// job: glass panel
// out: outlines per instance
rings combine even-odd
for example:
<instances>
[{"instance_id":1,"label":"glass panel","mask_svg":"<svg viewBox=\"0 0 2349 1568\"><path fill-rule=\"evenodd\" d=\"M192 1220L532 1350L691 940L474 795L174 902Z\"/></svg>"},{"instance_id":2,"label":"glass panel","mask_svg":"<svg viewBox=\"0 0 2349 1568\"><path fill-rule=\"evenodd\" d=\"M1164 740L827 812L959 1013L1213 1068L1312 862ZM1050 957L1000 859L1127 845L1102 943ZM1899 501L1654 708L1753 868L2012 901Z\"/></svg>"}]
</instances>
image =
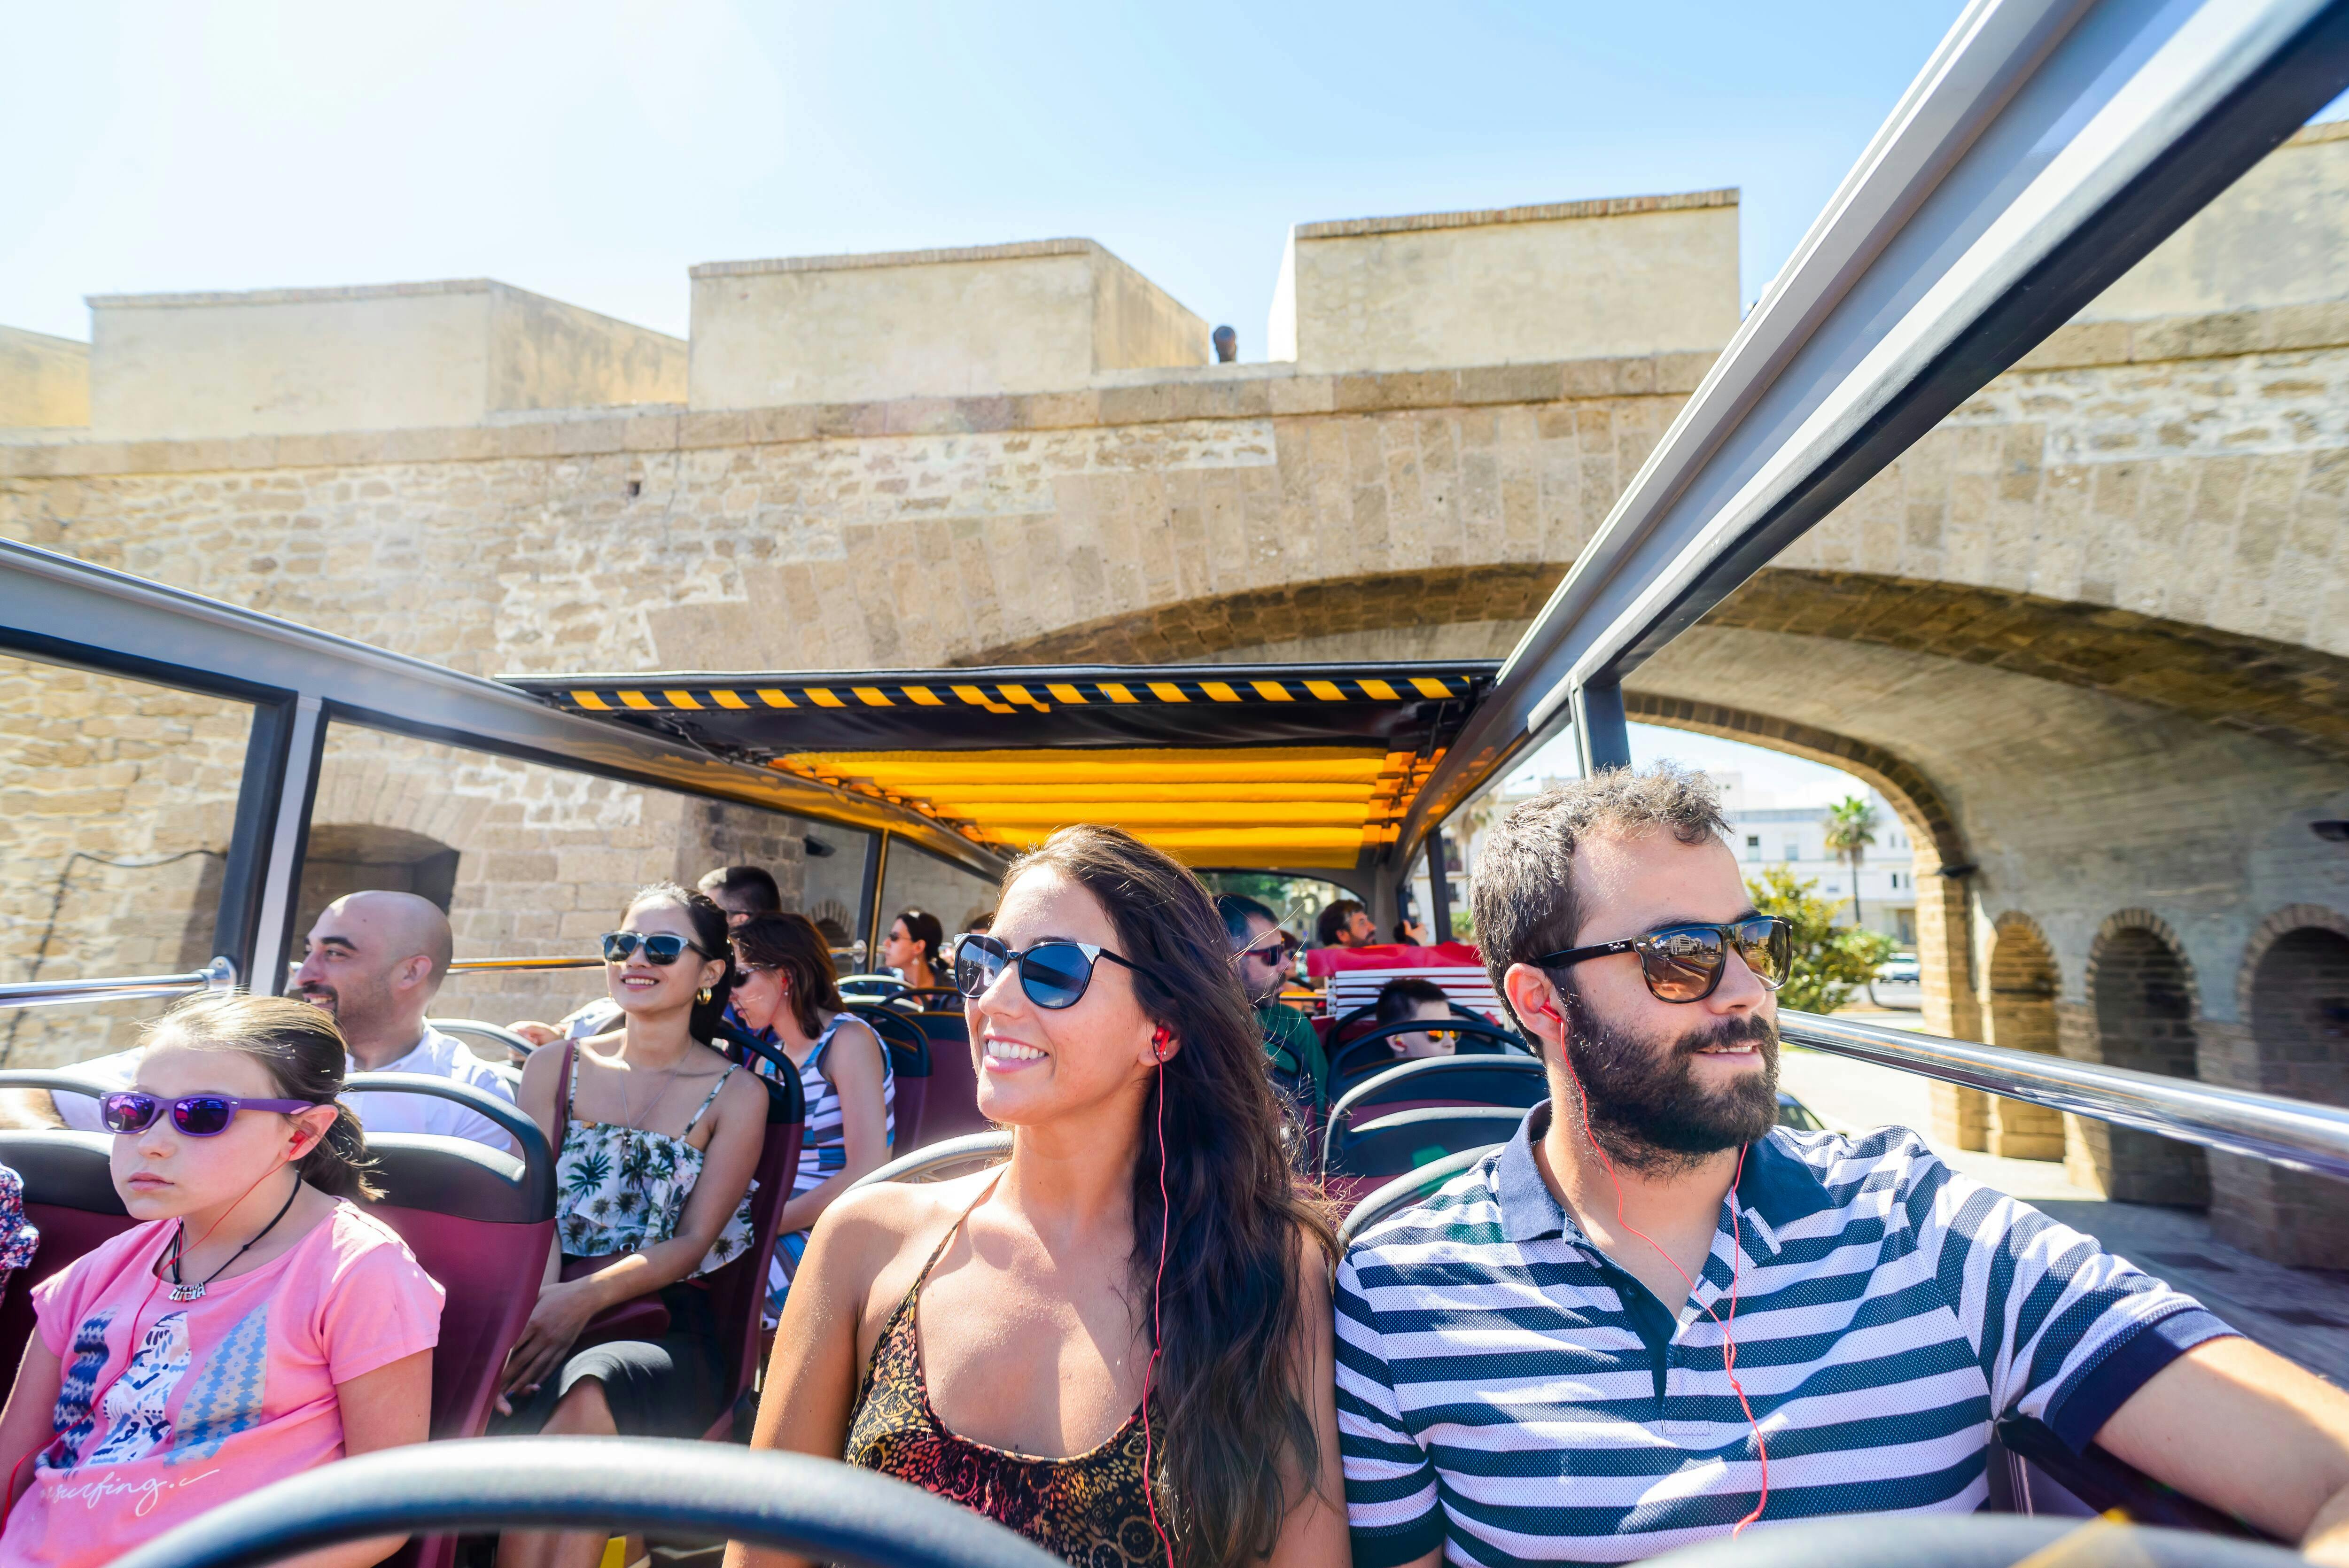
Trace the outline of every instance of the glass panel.
<instances>
[{"instance_id":1,"label":"glass panel","mask_svg":"<svg viewBox=\"0 0 2349 1568\"><path fill-rule=\"evenodd\" d=\"M218 903L251 725L249 706L145 683L0 656L0 958L7 982L188 972L213 957ZM130 1047L132 1025L168 1004L147 1000L0 1011L0 1066L57 1067Z\"/></svg>"},{"instance_id":2,"label":"glass panel","mask_svg":"<svg viewBox=\"0 0 2349 1568\"><path fill-rule=\"evenodd\" d=\"M936 916L947 939L968 928L972 920L997 908L1000 879L981 876L893 839L884 872L878 926L885 940L893 919L908 909L919 909Z\"/></svg>"},{"instance_id":3,"label":"glass panel","mask_svg":"<svg viewBox=\"0 0 2349 1568\"><path fill-rule=\"evenodd\" d=\"M1292 877L1266 872L1206 871L1197 873L1212 894L1234 893L1254 899L1273 910L1284 929L1296 934L1308 944L1315 944L1318 916L1326 906L1344 899L1360 902L1356 895L1336 884L1317 879Z\"/></svg>"},{"instance_id":4,"label":"glass panel","mask_svg":"<svg viewBox=\"0 0 2349 1568\"><path fill-rule=\"evenodd\" d=\"M869 834L791 815L613 781L338 723L328 731L302 881L293 954L327 902L362 888L414 891L450 912L457 958L593 956L596 935L616 926L635 890L659 880L693 885L705 872L733 863L761 866L775 876L785 908L853 925ZM505 1024L526 1019L552 1022L605 994L600 970L454 975L434 1000L432 1016Z\"/></svg>"}]
</instances>

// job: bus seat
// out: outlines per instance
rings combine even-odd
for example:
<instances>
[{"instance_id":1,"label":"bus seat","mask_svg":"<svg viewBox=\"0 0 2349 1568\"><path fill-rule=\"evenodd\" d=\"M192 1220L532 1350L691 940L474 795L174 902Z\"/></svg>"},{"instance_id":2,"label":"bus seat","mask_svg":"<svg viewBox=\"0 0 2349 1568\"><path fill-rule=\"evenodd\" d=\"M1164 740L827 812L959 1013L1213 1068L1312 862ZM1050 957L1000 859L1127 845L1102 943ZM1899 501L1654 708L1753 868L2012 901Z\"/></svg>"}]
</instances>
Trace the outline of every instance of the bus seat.
<instances>
[{"instance_id":1,"label":"bus seat","mask_svg":"<svg viewBox=\"0 0 2349 1568\"><path fill-rule=\"evenodd\" d=\"M1513 1055L1454 1056L1400 1062L1357 1082L1332 1107L1319 1150L1324 1167L1335 1169L1336 1149L1354 1126L1407 1110L1445 1107L1481 1107L1526 1111L1548 1097L1547 1080L1542 1063L1535 1057Z\"/></svg>"},{"instance_id":2,"label":"bus seat","mask_svg":"<svg viewBox=\"0 0 2349 1568\"><path fill-rule=\"evenodd\" d=\"M1009 1160L1013 1137L1009 1130L993 1130L936 1142L905 1154L853 1182L850 1191L878 1183L895 1181L921 1183L946 1180Z\"/></svg>"},{"instance_id":3,"label":"bus seat","mask_svg":"<svg viewBox=\"0 0 2349 1568\"><path fill-rule=\"evenodd\" d=\"M1323 1181L1330 1197L1348 1207L1394 1179L1451 1155L1507 1141L1524 1118L1520 1110L1475 1107L1439 1107L1397 1112L1350 1127L1334 1147Z\"/></svg>"},{"instance_id":4,"label":"bus seat","mask_svg":"<svg viewBox=\"0 0 2349 1568\"><path fill-rule=\"evenodd\" d=\"M1398 1035L1425 1031L1432 1026L1453 1032L1457 1057L1518 1056L1532 1059L1536 1055L1525 1038L1516 1032L1479 1018L1461 1016L1456 1009L1453 1020L1437 1025L1408 1020L1371 1028L1348 1040L1332 1053L1330 1059L1330 1093L1333 1104L1373 1076L1388 1070L1397 1063L1390 1042Z\"/></svg>"},{"instance_id":5,"label":"bus seat","mask_svg":"<svg viewBox=\"0 0 2349 1568\"><path fill-rule=\"evenodd\" d=\"M976 1102L977 1080L967 1022L963 1012L926 1011L911 1016L931 1045L931 1078L925 1101L922 1137L926 1143L986 1130L992 1126L979 1111Z\"/></svg>"},{"instance_id":6,"label":"bus seat","mask_svg":"<svg viewBox=\"0 0 2349 1568\"><path fill-rule=\"evenodd\" d=\"M887 1050L894 1086L892 1155L918 1147L922 1140L922 1120L933 1068L929 1039L907 1016L896 1009L851 1002L846 1009L873 1028Z\"/></svg>"},{"instance_id":7,"label":"bus seat","mask_svg":"<svg viewBox=\"0 0 2349 1568\"><path fill-rule=\"evenodd\" d=\"M761 1080L770 1094L766 1134L754 1176L757 1185L751 1200L753 1241L745 1253L704 1278L719 1335L734 1371L734 1395L704 1436L705 1440L726 1440L733 1437L739 1410L758 1377L770 1260L798 1168L805 1119L804 1091L795 1067L781 1050L744 1036L736 1037L743 1051L761 1058Z\"/></svg>"},{"instance_id":8,"label":"bus seat","mask_svg":"<svg viewBox=\"0 0 2349 1568\"><path fill-rule=\"evenodd\" d=\"M1462 1151L1431 1162L1361 1194L1341 1222L1339 1233L1341 1247L1350 1245L1365 1230L1389 1215L1424 1200L1452 1180L1475 1165L1492 1150L1492 1146Z\"/></svg>"}]
</instances>

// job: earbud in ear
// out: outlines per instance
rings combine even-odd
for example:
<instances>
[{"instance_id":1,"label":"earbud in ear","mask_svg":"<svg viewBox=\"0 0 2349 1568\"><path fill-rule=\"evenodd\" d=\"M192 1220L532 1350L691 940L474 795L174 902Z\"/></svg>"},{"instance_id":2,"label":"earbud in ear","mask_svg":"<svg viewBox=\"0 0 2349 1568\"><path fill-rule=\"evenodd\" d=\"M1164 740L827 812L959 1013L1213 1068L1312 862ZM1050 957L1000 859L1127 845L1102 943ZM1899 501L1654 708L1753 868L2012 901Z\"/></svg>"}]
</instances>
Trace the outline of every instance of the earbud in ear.
<instances>
[{"instance_id":1,"label":"earbud in ear","mask_svg":"<svg viewBox=\"0 0 2349 1568\"><path fill-rule=\"evenodd\" d=\"M1537 1004L1533 1010L1562 1026L1565 1021L1556 1008L1547 1003Z\"/></svg>"},{"instance_id":2,"label":"earbud in ear","mask_svg":"<svg viewBox=\"0 0 2349 1568\"><path fill-rule=\"evenodd\" d=\"M1152 1041L1155 1058L1163 1063L1166 1056L1166 1048L1172 1038L1171 1031L1164 1026L1161 1025L1155 1028Z\"/></svg>"}]
</instances>

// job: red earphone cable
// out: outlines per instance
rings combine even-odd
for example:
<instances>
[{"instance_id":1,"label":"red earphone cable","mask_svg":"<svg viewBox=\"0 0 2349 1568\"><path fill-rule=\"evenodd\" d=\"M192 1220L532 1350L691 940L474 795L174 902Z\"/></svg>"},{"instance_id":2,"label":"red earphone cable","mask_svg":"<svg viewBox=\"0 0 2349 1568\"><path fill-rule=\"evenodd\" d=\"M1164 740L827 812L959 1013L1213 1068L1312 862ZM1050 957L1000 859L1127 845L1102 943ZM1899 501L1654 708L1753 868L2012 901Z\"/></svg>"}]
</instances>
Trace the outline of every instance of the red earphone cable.
<instances>
[{"instance_id":1,"label":"red earphone cable","mask_svg":"<svg viewBox=\"0 0 2349 1568\"><path fill-rule=\"evenodd\" d=\"M1738 1297L1738 1282L1742 1265L1742 1233L1736 1191L1742 1174L1744 1150L1741 1146L1730 1194L1733 1232L1733 1261L1729 1314L1725 1321L1708 1305L1702 1309L1723 1329L1724 1372L1752 1431L1760 1466L1759 1495L1753 1510L1732 1527L1733 1538L1762 1516L1769 1491L1766 1444L1735 1370L1736 1350L1733 1330ZM1587 1094L1561 1043L1560 1058L1573 1082L1587 1140L1605 1168L1617 1196L1617 1219L1619 1228L1649 1244L1682 1280L1692 1295L1696 1284L1660 1243L1630 1224L1624 1215L1625 1195L1612 1161L1597 1140L1590 1121ZM1540 1009L1563 1026L1563 1021L1553 1008Z\"/></svg>"},{"instance_id":2,"label":"red earphone cable","mask_svg":"<svg viewBox=\"0 0 2349 1568\"><path fill-rule=\"evenodd\" d=\"M1165 1551L1168 1568L1176 1568L1171 1541L1161 1522L1156 1510L1151 1395L1161 1343L1160 1301L1171 1233L1171 1205L1168 1199L1164 1119L1164 1030L1158 1042L1156 1129L1159 1155L1158 1177L1162 1199L1161 1249L1153 1292L1152 1351L1145 1375L1143 1406L1145 1442L1144 1494L1151 1522Z\"/></svg>"}]
</instances>

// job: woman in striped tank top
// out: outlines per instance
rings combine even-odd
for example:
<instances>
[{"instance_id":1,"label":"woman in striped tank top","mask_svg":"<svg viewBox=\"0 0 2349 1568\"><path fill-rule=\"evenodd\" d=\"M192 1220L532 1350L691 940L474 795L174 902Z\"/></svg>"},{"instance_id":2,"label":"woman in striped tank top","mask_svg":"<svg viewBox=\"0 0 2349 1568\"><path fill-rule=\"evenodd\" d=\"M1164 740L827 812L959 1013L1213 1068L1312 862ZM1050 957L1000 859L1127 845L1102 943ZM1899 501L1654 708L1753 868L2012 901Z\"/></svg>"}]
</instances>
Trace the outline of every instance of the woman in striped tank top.
<instances>
[{"instance_id":1,"label":"woman in striped tank top","mask_svg":"<svg viewBox=\"0 0 2349 1568\"><path fill-rule=\"evenodd\" d=\"M779 1316L790 1278L818 1215L858 1178L885 1163L894 1138L894 1083L881 1042L869 1027L844 1011L827 944L815 926L802 914L753 915L731 932L739 978L732 995L733 1012L742 1026L782 1049L799 1071L805 1097L805 1121L799 1166L782 1216L771 1271L766 1321L771 1327Z\"/></svg>"}]
</instances>

